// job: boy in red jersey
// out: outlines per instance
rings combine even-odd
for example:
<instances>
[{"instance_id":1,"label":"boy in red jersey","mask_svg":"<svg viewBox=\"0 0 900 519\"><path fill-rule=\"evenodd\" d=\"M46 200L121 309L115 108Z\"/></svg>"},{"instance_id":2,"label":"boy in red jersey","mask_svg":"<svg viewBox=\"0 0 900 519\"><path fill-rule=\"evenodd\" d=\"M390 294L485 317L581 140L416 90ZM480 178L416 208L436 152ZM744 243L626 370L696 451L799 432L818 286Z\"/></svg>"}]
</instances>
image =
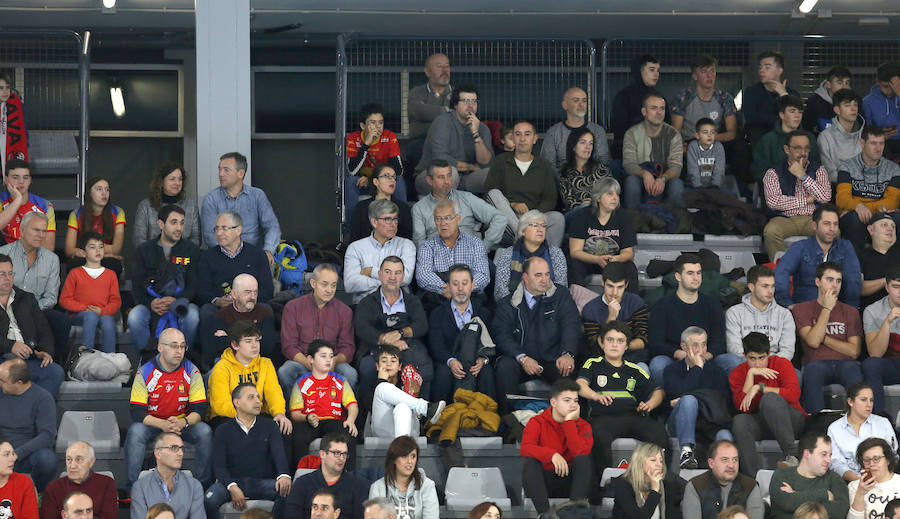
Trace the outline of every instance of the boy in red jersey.
<instances>
[{"instance_id":1,"label":"boy in red jersey","mask_svg":"<svg viewBox=\"0 0 900 519\"><path fill-rule=\"evenodd\" d=\"M310 343L307 353L312 370L300 377L292 387L289 404L290 416L295 423L294 437L293 467L308 451L309 443L315 438L319 438L328 433L341 433L345 428L354 439L358 433L355 423L359 409L354 392L343 376L333 371L334 365L334 346L328 341L317 339ZM355 466L355 441L348 445L350 454L348 464L351 469Z\"/></svg>"}]
</instances>

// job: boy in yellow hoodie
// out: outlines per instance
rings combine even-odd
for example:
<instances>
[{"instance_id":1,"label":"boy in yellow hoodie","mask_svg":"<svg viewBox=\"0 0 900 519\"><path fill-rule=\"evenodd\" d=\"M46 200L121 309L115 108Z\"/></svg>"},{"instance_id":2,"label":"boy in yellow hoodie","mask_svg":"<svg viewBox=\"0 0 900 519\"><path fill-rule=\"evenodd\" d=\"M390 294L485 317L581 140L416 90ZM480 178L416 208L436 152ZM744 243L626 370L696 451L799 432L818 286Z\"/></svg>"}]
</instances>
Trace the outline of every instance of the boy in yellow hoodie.
<instances>
[{"instance_id":1,"label":"boy in yellow hoodie","mask_svg":"<svg viewBox=\"0 0 900 519\"><path fill-rule=\"evenodd\" d=\"M260 342L262 334L254 322L247 321L237 321L228 328L227 332L229 337L231 348L224 351L219 361L214 366L210 373L208 394L210 407L209 414L210 425L214 428L235 416L235 410L231 398L231 392L240 383L249 382L255 384L262 401L262 412L272 417L284 435L290 435L292 431L291 421L285 416L286 405L283 393L278 381L276 371L270 359L260 356Z\"/></svg>"}]
</instances>

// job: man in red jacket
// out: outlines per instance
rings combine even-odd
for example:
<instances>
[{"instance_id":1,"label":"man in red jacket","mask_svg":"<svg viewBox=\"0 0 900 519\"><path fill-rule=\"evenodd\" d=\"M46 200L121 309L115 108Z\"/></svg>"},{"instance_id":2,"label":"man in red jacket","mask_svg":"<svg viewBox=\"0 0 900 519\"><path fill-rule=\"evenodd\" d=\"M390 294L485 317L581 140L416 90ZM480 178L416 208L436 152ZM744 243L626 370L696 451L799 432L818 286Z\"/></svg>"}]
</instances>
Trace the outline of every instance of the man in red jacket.
<instances>
[{"instance_id":1,"label":"man in red jacket","mask_svg":"<svg viewBox=\"0 0 900 519\"><path fill-rule=\"evenodd\" d=\"M740 413L733 418L732 430L740 455L740 471L754 478L759 467L755 441L775 437L785 457L778 466L798 466L798 460L792 453L795 449L795 443L804 426L806 413L799 402L801 392L796 373L790 361L779 356L769 355L770 345L767 336L759 332L751 332L742 339L746 362L739 365L732 371L729 378L734 404Z\"/></svg>"},{"instance_id":2,"label":"man in red jacket","mask_svg":"<svg viewBox=\"0 0 900 519\"><path fill-rule=\"evenodd\" d=\"M587 498L592 478L592 464L590 455L593 442L593 438L590 424L580 417L578 394L579 387L573 380L561 378L554 383L550 395L550 408L530 419L524 430L521 445L521 456L525 458L522 477L525 494L532 499L538 513L543 514L549 510L549 497L569 497L574 500Z\"/></svg>"}]
</instances>

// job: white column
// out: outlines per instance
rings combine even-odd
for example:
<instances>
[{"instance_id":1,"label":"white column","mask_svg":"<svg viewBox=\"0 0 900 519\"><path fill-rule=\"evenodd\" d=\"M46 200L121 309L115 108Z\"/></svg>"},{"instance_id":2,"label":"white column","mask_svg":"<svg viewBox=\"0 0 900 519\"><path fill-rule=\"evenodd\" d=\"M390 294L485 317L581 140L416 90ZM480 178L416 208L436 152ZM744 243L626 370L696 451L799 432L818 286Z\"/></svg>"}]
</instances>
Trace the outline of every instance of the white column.
<instances>
[{"instance_id":1,"label":"white column","mask_svg":"<svg viewBox=\"0 0 900 519\"><path fill-rule=\"evenodd\" d=\"M250 11L249 0L195 0L196 36L196 131L197 191L200 198L213 188L219 185L217 173L218 157L227 152L238 151L247 156L252 170L250 159L251 112L250 39ZM244 180L250 184L250 170Z\"/></svg>"}]
</instances>

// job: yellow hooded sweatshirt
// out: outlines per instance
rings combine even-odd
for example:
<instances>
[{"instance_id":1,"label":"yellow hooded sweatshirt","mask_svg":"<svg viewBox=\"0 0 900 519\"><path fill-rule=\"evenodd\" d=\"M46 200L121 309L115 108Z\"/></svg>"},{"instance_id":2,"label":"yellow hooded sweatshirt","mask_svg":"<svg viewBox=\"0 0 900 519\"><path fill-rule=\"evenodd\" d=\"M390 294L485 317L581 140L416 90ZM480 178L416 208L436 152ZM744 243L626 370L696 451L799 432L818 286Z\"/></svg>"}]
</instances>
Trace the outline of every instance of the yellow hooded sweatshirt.
<instances>
[{"instance_id":1,"label":"yellow hooded sweatshirt","mask_svg":"<svg viewBox=\"0 0 900 519\"><path fill-rule=\"evenodd\" d=\"M233 348L228 348L223 352L220 361L216 363L210 373L208 394L209 400L209 419L219 416L234 417L236 413L232 402L231 393L238 384L245 382L250 382L254 383L261 396L262 404L262 412L271 416L285 413L286 407L284 396L278 381L276 371L270 359L258 355L249 365L245 366L236 359Z\"/></svg>"}]
</instances>

